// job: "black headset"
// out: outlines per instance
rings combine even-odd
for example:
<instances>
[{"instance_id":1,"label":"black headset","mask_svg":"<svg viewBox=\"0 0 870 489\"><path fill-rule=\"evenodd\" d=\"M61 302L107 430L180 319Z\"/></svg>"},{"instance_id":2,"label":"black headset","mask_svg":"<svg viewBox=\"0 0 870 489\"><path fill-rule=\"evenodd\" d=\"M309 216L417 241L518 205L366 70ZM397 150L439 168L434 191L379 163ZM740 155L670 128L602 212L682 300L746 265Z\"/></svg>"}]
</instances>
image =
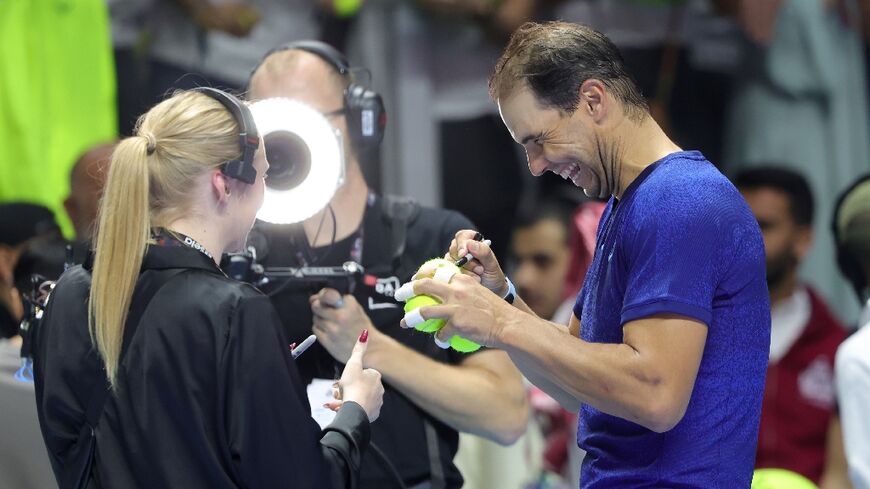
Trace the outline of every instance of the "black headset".
<instances>
[{"instance_id":1,"label":"black headset","mask_svg":"<svg viewBox=\"0 0 870 489\"><path fill-rule=\"evenodd\" d=\"M333 47L323 42L312 40L303 40L285 44L267 52L251 73L253 75L266 59L271 55L277 52L289 50L300 50L316 55L332 66L341 76L350 81L343 94L344 104L343 111L346 117L349 136L354 149L358 154L365 153L378 148L383 138L386 125L386 114L381 96L373 90L355 82L352 78L352 68L346 57Z\"/></svg>"},{"instance_id":2,"label":"black headset","mask_svg":"<svg viewBox=\"0 0 870 489\"><path fill-rule=\"evenodd\" d=\"M837 263L841 272L849 281L853 286L860 300L863 300L862 295L868 286L867 277L864 276L862 265L857 257L852 254L845 245L838 224L843 204L846 199L856 188L870 180L870 174L866 174L857 180L838 196L834 209L832 224L832 229L835 242Z\"/></svg>"},{"instance_id":3,"label":"black headset","mask_svg":"<svg viewBox=\"0 0 870 489\"><path fill-rule=\"evenodd\" d=\"M254 120L249 108L236 97L224 91L209 87L199 87L191 90L208 96L221 103L233 116L239 127L239 145L242 151L241 158L224 162L221 168L222 173L232 178L251 184L255 183L257 176L257 172L253 165L254 156L259 146L260 140Z\"/></svg>"}]
</instances>

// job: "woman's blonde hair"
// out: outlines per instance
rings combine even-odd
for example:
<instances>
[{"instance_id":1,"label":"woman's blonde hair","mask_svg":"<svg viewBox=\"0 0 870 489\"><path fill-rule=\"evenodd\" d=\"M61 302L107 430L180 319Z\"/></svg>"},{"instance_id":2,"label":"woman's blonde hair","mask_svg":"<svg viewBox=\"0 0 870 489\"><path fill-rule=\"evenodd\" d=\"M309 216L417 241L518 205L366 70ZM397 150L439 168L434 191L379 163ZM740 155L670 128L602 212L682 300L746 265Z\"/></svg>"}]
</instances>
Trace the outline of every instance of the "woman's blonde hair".
<instances>
[{"instance_id":1,"label":"woman's blonde hair","mask_svg":"<svg viewBox=\"0 0 870 489\"><path fill-rule=\"evenodd\" d=\"M195 193L191 192L197 178L218 167L225 161L239 158L241 153L238 141L239 128L232 115L217 101L200 92L179 92L155 106L137 120L135 135L120 142L114 151L99 211L95 239L95 255L89 304L89 331L105 364L106 374L111 384L115 386L127 315L152 228L166 225L191 211Z\"/></svg>"}]
</instances>

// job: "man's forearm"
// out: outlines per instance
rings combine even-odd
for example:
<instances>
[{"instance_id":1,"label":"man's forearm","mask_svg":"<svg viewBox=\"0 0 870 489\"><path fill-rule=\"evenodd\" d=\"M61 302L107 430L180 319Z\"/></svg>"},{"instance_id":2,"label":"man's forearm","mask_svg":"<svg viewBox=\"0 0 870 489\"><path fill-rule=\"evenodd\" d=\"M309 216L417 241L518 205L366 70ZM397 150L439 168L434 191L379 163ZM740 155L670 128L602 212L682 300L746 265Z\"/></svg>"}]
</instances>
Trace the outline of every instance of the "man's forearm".
<instances>
[{"instance_id":1,"label":"man's forearm","mask_svg":"<svg viewBox=\"0 0 870 489\"><path fill-rule=\"evenodd\" d=\"M510 320L513 324L505 328L501 344L529 379L547 379L542 389L564 404L572 398L591 405L604 412L642 425L656 431L667 431L682 415L679 405L673 401L672 381L665 377L665 368L625 343L613 344L589 343L565 333L542 320L517 314ZM694 372L690 378L694 384Z\"/></svg>"},{"instance_id":2,"label":"man's forearm","mask_svg":"<svg viewBox=\"0 0 870 489\"><path fill-rule=\"evenodd\" d=\"M519 350L514 350L510 352L510 357L513 362L530 382L542 390L558 402L565 409L569 411L575 412L579 411L581 402L574 396L550 380L551 373L539 369L537 364L530 356ZM544 322L542 320L541 327L551 327L562 333L568 334L568 329L567 325L562 325L548 321ZM518 309L536 317L535 313L518 297L513 305Z\"/></svg>"},{"instance_id":3,"label":"man's forearm","mask_svg":"<svg viewBox=\"0 0 870 489\"><path fill-rule=\"evenodd\" d=\"M371 343L367 354L366 365L380 371L385 382L390 384L427 412L459 431L472 433L503 444L511 444L525 431L528 409L525 391L520 374L504 352L492 350L471 354L461 365L450 365L438 362L411 349L380 333L376 343Z\"/></svg>"},{"instance_id":4,"label":"man's forearm","mask_svg":"<svg viewBox=\"0 0 870 489\"><path fill-rule=\"evenodd\" d=\"M581 404L580 400L550 380L549 375L545 372L541 372L535 367L535 363L528 356L518 352L512 352L510 358L530 382L539 388L555 400L566 410L573 412L578 412Z\"/></svg>"}]
</instances>

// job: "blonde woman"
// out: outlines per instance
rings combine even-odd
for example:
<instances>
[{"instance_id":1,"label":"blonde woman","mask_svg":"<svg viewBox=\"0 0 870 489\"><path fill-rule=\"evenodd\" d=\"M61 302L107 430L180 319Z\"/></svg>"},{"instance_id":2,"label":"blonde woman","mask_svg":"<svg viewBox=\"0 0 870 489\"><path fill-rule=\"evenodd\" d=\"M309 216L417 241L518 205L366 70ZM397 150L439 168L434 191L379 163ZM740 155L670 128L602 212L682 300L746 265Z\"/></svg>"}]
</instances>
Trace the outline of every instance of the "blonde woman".
<instances>
[{"instance_id":1,"label":"blonde woman","mask_svg":"<svg viewBox=\"0 0 870 489\"><path fill-rule=\"evenodd\" d=\"M383 393L379 372L361 367L367 336L362 335L336 389L337 420L322 432L309 415L308 401L270 301L254 288L228 279L216 265L222 254L242 248L263 199L265 173L268 167L250 111L235 97L211 88L178 93L154 107L139 120L135 136L122 141L114 152L101 207L92 263L72 268L61 277L51 297L36 341L35 370L38 416L53 467L61 488L198 488L351 487L354 483L361 453L369 442L369 423L378 417Z\"/></svg>"}]
</instances>

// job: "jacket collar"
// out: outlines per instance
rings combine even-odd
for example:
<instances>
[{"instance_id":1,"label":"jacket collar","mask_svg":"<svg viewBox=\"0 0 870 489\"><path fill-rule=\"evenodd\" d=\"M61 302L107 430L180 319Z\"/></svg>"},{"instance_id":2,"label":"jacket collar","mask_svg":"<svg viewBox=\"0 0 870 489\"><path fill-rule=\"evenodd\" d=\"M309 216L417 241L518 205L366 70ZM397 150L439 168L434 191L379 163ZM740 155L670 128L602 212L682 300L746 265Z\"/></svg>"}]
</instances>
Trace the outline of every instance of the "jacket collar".
<instances>
[{"instance_id":1,"label":"jacket collar","mask_svg":"<svg viewBox=\"0 0 870 489\"><path fill-rule=\"evenodd\" d=\"M180 268L191 269L197 269L216 274L225 275L215 262L207 256L199 251L185 246L166 246L148 245L141 269L143 271L147 270L176 269Z\"/></svg>"}]
</instances>

